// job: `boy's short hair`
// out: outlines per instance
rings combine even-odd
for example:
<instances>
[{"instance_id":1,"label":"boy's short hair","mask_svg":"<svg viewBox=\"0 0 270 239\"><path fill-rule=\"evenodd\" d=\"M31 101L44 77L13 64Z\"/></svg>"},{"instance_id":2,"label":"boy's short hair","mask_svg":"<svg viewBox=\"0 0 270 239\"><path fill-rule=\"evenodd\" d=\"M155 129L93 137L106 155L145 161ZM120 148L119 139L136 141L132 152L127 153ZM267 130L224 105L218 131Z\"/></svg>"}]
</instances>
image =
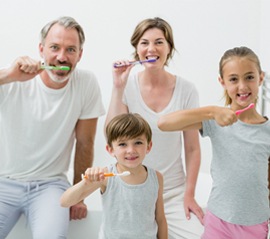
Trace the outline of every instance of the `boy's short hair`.
<instances>
[{"instance_id":1,"label":"boy's short hair","mask_svg":"<svg viewBox=\"0 0 270 239\"><path fill-rule=\"evenodd\" d=\"M121 114L115 117L110 121L106 127L106 132L105 130L107 140L107 144L111 147L112 147L112 142L118 140L116 139L123 138L132 139L139 136L144 135L145 135L148 143L150 143L152 139L152 131L147 121L137 113L124 113L126 114Z\"/></svg>"}]
</instances>

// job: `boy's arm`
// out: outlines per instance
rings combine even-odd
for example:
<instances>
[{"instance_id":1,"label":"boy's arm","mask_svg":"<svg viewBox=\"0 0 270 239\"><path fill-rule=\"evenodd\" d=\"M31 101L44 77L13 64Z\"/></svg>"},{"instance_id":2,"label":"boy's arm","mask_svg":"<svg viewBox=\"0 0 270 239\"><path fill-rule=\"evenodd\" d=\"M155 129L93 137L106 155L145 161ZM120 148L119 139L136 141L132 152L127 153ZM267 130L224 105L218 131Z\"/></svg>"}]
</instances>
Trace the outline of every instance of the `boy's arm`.
<instances>
[{"instance_id":1,"label":"boy's arm","mask_svg":"<svg viewBox=\"0 0 270 239\"><path fill-rule=\"evenodd\" d=\"M76 204L84 199L96 190L102 186L103 182L92 182L86 179L83 179L78 183L72 186L65 191L61 197L60 202L61 206L64 207L70 207Z\"/></svg>"},{"instance_id":2,"label":"boy's arm","mask_svg":"<svg viewBox=\"0 0 270 239\"><path fill-rule=\"evenodd\" d=\"M107 180L103 174L109 170L107 168L91 167L93 168L88 168L85 172L85 178L65 191L61 197L60 202L61 206L66 207L71 207L71 206L76 204L84 199L99 188L101 189L102 193L104 193L106 189L107 184Z\"/></svg>"},{"instance_id":3,"label":"boy's arm","mask_svg":"<svg viewBox=\"0 0 270 239\"><path fill-rule=\"evenodd\" d=\"M156 211L155 215L158 228L157 238L160 239L167 239L168 237L168 228L166 219L164 211L163 192L163 178L162 174L156 171L156 172L158 179L159 185L158 198L156 204Z\"/></svg>"}]
</instances>

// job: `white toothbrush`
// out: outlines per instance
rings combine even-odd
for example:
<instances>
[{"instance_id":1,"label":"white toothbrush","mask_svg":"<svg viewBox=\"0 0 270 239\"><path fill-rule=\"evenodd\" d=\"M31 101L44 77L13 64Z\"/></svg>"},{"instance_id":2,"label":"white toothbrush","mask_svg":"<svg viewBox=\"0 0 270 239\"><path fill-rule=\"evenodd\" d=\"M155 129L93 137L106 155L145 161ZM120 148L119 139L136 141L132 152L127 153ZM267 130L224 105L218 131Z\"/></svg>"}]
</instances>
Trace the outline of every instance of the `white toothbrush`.
<instances>
[{"instance_id":1,"label":"white toothbrush","mask_svg":"<svg viewBox=\"0 0 270 239\"><path fill-rule=\"evenodd\" d=\"M109 173L104 173L105 178L106 177L119 176L126 176L130 175L130 172L128 171L123 171L125 172L115 174L111 172Z\"/></svg>"},{"instance_id":2,"label":"white toothbrush","mask_svg":"<svg viewBox=\"0 0 270 239\"><path fill-rule=\"evenodd\" d=\"M155 62L158 60L156 59L153 58L153 59L142 60L138 61L130 61L129 64L133 65L137 64L141 64L149 62ZM117 68L125 66L128 66L124 64L114 64L114 67Z\"/></svg>"}]
</instances>

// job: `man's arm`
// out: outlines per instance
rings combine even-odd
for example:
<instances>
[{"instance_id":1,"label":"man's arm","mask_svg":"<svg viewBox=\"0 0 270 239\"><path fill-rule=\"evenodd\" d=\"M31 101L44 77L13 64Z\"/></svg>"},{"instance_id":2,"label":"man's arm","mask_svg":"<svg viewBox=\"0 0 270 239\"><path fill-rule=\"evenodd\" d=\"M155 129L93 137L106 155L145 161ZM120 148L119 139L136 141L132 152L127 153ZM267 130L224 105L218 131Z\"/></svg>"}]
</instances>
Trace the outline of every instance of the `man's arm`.
<instances>
[{"instance_id":1,"label":"man's arm","mask_svg":"<svg viewBox=\"0 0 270 239\"><path fill-rule=\"evenodd\" d=\"M79 120L77 123L75 130L76 144L75 148L74 171L74 178L73 183L75 184L81 181L81 174L84 173L87 168L92 167L94 155L94 144L98 118L93 118L95 119ZM85 218L87 215L87 208L86 204L82 201L75 205L70 208L70 219L75 219L73 220Z\"/></svg>"},{"instance_id":2,"label":"man's arm","mask_svg":"<svg viewBox=\"0 0 270 239\"><path fill-rule=\"evenodd\" d=\"M94 119L80 120L77 123L75 131L76 137L75 155L74 164L74 179L73 183L75 184L81 181L81 175L87 168L92 167L94 155L94 144L96 132L97 124L97 118Z\"/></svg>"},{"instance_id":3,"label":"man's arm","mask_svg":"<svg viewBox=\"0 0 270 239\"><path fill-rule=\"evenodd\" d=\"M15 81L24 81L29 80L33 78L43 70L41 69L40 68L40 61L37 61L29 57L25 56L24 57L20 57L16 59L10 67L0 70L0 85L6 84Z\"/></svg>"}]
</instances>

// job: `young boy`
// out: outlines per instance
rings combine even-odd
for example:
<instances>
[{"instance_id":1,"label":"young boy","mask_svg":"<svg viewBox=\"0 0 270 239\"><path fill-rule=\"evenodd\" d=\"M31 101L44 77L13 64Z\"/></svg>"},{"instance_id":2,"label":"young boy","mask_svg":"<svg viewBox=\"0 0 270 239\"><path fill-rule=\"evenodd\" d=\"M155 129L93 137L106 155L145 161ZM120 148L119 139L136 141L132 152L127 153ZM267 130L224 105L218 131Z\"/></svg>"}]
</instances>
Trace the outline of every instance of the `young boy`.
<instances>
[{"instance_id":1,"label":"young boy","mask_svg":"<svg viewBox=\"0 0 270 239\"><path fill-rule=\"evenodd\" d=\"M152 145L152 132L148 123L138 114L127 113L119 115L112 119L106 127L106 132L107 144L106 148L110 155L116 158L117 163L104 168L97 167L89 168L85 171L84 179L77 184L69 188L61 197L61 205L64 207L69 207L82 200L100 187L104 213L99 237L103 239L107 238L128 239L140 238L149 239L168 239L167 224L164 212L163 199L163 177L160 173L142 164L146 154L150 152ZM111 172L115 174L121 173L127 171L131 173L127 176L106 177L106 173Z\"/></svg>"}]
</instances>

